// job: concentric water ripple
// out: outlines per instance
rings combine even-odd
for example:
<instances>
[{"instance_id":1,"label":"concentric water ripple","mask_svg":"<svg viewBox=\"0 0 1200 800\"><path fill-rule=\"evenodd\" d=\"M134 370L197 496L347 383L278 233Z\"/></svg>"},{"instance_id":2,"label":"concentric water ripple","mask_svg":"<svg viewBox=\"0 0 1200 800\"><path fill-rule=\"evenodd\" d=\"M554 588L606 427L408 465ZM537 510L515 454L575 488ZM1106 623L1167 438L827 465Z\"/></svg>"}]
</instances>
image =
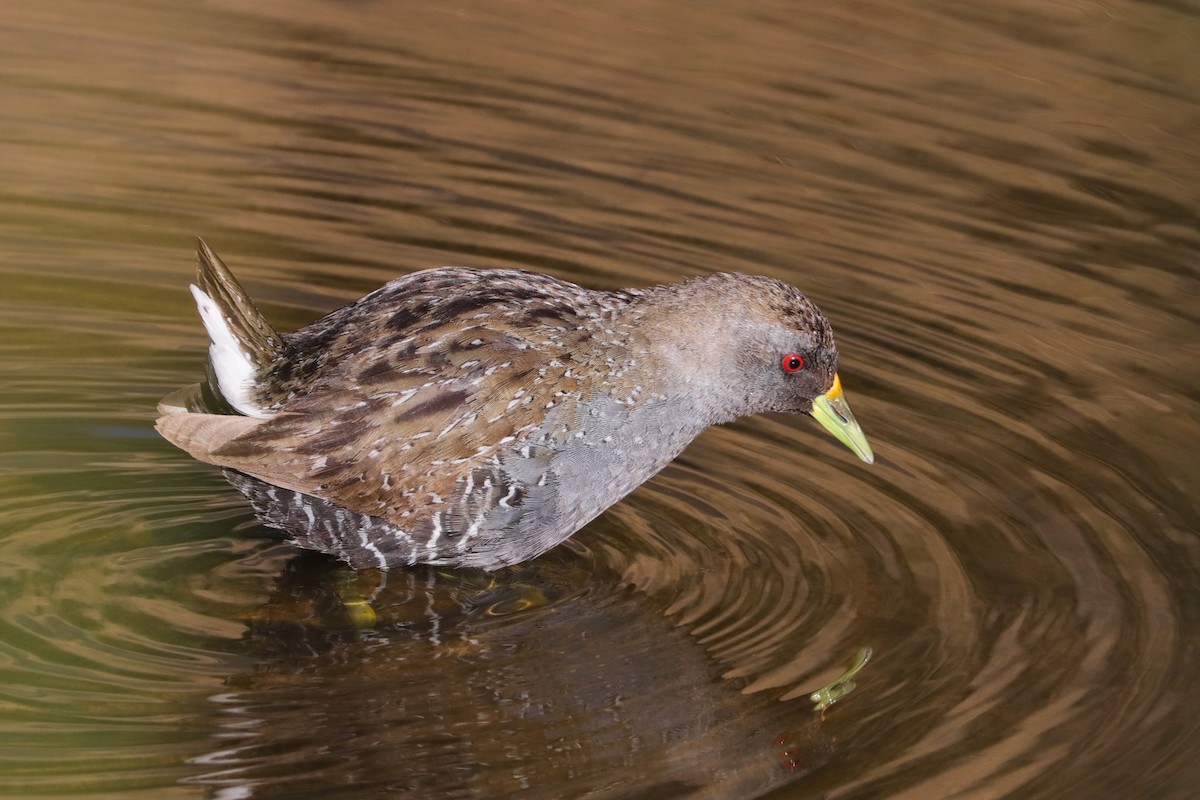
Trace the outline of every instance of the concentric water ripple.
<instances>
[{"instance_id":1,"label":"concentric water ripple","mask_svg":"<svg viewBox=\"0 0 1200 800\"><path fill-rule=\"evenodd\" d=\"M4 797L484 797L1191 798L1200 782L1200 697L1193 677L1200 623L1198 270L1200 239L1198 14L1181 4L758 4L753 8L619 2L596 8L290 3L252 9L225 1L193 8L140 0L117 8L74 3L4 13L0 23L6 177L0 197L0 788ZM545 558L494 574L424 569L359 573L279 543L214 469L190 461L152 433L155 401L201 374L204 340L187 291L195 233L215 244L282 330L296 327L404 272L442 264L531 267L604 289L726 270L767 273L801 285L833 319L847 394L880 458L866 468L806 418L759 417L709 432L662 474ZM809 698L869 649L854 689L820 713Z\"/></svg>"}]
</instances>

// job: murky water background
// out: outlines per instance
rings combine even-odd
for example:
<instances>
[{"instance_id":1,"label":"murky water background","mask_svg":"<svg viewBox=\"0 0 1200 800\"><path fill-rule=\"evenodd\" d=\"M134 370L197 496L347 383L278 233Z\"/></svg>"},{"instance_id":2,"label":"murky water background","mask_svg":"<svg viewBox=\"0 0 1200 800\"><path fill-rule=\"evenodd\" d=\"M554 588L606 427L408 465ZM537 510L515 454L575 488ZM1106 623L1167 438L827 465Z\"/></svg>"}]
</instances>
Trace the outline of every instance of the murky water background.
<instances>
[{"instance_id":1,"label":"murky water background","mask_svg":"<svg viewBox=\"0 0 1200 800\"><path fill-rule=\"evenodd\" d=\"M72 2L0 10L0 793L7 797L360 797L1191 798L1200 793L1200 518L1196 498L1200 468L1200 9L1189 3L696 3L626 0L590 7L556 3ZM218 473L159 440L150 426L158 397L200 376L205 341L188 292L195 234L205 235L283 329L294 328L400 274L433 265L528 266L604 289L732 269L780 276L806 289L834 320L848 395L880 458L868 469L806 418L757 418L708 433L665 473L547 557L496 576L416 570L359 574L277 544ZM806 696L836 677L864 647L874 652L851 694L819 716Z\"/></svg>"}]
</instances>

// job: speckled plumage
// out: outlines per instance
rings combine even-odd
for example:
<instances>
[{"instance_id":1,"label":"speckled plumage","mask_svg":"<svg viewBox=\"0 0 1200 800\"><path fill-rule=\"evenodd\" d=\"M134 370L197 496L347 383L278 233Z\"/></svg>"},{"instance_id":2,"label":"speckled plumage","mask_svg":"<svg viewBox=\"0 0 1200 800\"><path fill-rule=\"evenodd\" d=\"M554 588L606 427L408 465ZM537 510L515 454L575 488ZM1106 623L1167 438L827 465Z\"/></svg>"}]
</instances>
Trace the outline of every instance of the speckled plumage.
<instances>
[{"instance_id":1,"label":"speckled plumage","mask_svg":"<svg viewBox=\"0 0 1200 800\"><path fill-rule=\"evenodd\" d=\"M197 296L212 342L207 392L227 400L243 414L207 414L194 393L161 403L158 430L194 456L270 484L266 488L235 479L264 519L288 532L299 544L338 555L357 567L389 567L418 563L494 568L530 559L562 541L667 464L706 427L760 411L805 411L835 384L837 355L827 320L800 291L770 278L725 274L639 290L603 293L528 271L442 268L407 275L295 332L281 336L271 328L218 258L201 242ZM778 365L782 354L803 354L805 369L788 375Z\"/></svg>"}]
</instances>

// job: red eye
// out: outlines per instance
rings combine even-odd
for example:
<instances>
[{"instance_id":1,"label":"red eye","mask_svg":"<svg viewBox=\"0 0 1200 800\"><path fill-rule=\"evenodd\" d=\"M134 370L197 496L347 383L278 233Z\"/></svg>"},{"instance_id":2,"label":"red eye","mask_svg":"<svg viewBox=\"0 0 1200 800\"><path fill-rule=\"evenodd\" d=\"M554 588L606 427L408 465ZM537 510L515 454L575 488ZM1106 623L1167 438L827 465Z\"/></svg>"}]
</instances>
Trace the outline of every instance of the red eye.
<instances>
[{"instance_id":1,"label":"red eye","mask_svg":"<svg viewBox=\"0 0 1200 800\"><path fill-rule=\"evenodd\" d=\"M788 373L796 373L803 369L805 362L804 358L798 354L793 353L784 356L781 363L782 369Z\"/></svg>"}]
</instances>

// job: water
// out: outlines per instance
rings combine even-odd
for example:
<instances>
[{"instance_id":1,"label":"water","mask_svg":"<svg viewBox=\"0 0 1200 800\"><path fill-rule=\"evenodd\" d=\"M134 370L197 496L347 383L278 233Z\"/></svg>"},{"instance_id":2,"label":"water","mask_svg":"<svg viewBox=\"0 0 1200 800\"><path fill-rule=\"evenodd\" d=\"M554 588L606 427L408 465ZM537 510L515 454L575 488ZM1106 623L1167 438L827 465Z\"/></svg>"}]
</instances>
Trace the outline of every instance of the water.
<instances>
[{"instance_id":1,"label":"water","mask_svg":"<svg viewBox=\"0 0 1200 800\"><path fill-rule=\"evenodd\" d=\"M25 4L0 11L0 272L0 792L6 797L453 797L1192 798L1200 785L1200 545L1197 507L1200 285L1200 10L1187 3L711 3L508 4L238 3L164 2ZM277 543L218 474L159 440L150 426L158 397L199 377L205 343L188 293L194 234L203 234L242 277L279 329L294 328L402 273L439 264L530 267L605 289L728 269L771 274L804 287L834 320L848 395L880 458L868 468L805 418L762 417L709 432L659 477L545 558L495 576L422 570L359 574ZM873 653L851 693L819 715L807 695L836 678L864 647Z\"/></svg>"}]
</instances>

